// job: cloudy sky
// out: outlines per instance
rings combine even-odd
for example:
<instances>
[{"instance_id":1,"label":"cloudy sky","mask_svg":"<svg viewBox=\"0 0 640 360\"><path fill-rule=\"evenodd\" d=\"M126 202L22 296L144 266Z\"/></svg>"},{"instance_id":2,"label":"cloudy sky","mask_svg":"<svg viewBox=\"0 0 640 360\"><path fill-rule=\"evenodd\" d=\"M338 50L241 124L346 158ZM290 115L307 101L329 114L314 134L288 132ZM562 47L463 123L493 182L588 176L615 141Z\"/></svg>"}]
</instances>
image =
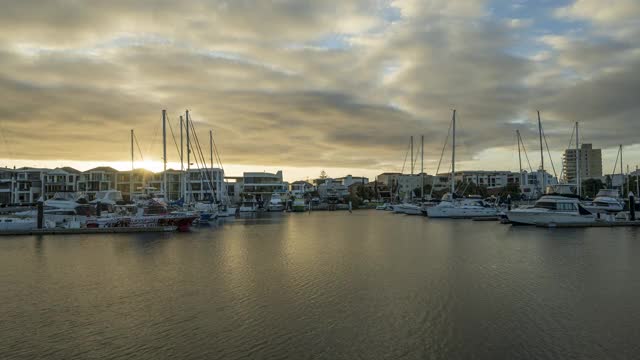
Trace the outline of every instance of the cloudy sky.
<instances>
[{"instance_id":1,"label":"cloudy sky","mask_svg":"<svg viewBox=\"0 0 640 360\"><path fill-rule=\"evenodd\" d=\"M110 0L2 0L0 26L0 166L27 165L48 166L71 165L84 169L99 163L125 169L129 167L129 129L135 129L143 157L137 156L136 166L159 167L161 156L161 109L167 109L173 128L184 109L190 109L202 144L212 128L227 172L284 169L287 179L314 177L324 168L330 175L367 174L401 170L410 136L425 136L425 165L429 173L435 171L454 107L459 112L457 147L460 169L518 169L515 129L522 132L533 168L539 166L535 109L540 109L555 165L559 173L560 151L569 144L574 121L580 121L582 141L604 149L604 172L611 172L618 144L625 144L627 161L634 169L640 158L640 28L640 0L562 0L516 1L382 0L232 0L228 1ZM171 139L168 158L174 165L179 158Z\"/></svg>"}]
</instances>

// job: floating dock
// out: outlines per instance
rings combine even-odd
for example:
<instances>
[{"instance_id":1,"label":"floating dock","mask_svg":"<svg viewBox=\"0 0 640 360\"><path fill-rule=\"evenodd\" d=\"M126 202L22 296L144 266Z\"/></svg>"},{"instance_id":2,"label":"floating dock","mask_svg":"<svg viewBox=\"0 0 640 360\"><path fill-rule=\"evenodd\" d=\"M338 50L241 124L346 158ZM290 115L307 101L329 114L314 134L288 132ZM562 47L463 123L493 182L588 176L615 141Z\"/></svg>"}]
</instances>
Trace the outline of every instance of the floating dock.
<instances>
[{"instance_id":1,"label":"floating dock","mask_svg":"<svg viewBox=\"0 0 640 360\"><path fill-rule=\"evenodd\" d=\"M16 230L10 231L4 231L0 232L0 236L32 235L65 235L88 234L122 233L136 233L159 232L172 232L177 230L177 228L173 226L167 227L124 227L102 228L88 228L66 229L59 228L47 229Z\"/></svg>"},{"instance_id":2,"label":"floating dock","mask_svg":"<svg viewBox=\"0 0 640 360\"><path fill-rule=\"evenodd\" d=\"M534 226L540 227L549 228L576 228L599 227L640 227L640 219L635 221L598 221L591 223L539 223Z\"/></svg>"},{"instance_id":3,"label":"floating dock","mask_svg":"<svg viewBox=\"0 0 640 360\"><path fill-rule=\"evenodd\" d=\"M488 216L484 217L472 217L471 220L474 221L498 221L499 219L499 217L497 216Z\"/></svg>"}]
</instances>

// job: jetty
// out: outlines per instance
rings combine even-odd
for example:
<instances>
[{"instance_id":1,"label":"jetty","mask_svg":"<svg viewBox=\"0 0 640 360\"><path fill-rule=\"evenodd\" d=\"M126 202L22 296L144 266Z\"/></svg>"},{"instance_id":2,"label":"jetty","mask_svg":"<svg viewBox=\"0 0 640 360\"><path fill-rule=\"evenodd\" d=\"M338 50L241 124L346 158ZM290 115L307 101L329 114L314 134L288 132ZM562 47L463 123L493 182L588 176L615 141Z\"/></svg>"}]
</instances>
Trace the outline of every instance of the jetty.
<instances>
[{"instance_id":1,"label":"jetty","mask_svg":"<svg viewBox=\"0 0 640 360\"><path fill-rule=\"evenodd\" d=\"M67 229L61 228L20 230L4 231L0 232L0 236L32 235L68 235L91 234L120 233L137 233L160 232L171 232L176 231L176 226L161 226L159 227L118 227L96 228L79 228Z\"/></svg>"}]
</instances>

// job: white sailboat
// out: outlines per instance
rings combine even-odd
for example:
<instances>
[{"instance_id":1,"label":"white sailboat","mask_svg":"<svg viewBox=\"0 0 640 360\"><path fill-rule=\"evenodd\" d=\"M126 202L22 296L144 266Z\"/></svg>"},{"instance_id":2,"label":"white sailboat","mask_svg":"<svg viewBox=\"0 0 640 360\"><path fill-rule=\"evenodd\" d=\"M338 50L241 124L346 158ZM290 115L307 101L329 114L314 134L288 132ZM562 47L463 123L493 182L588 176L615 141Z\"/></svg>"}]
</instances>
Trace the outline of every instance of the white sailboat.
<instances>
[{"instance_id":1,"label":"white sailboat","mask_svg":"<svg viewBox=\"0 0 640 360\"><path fill-rule=\"evenodd\" d=\"M36 228L37 226L35 218L6 217L0 217L0 231L18 231L31 230Z\"/></svg>"},{"instance_id":2,"label":"white sailboat","mask_svg":"<svg viewBox=\"0 0 640 360\"><path fill-rule=\"evenodd\" d=\"M434 206L426 207L427 216L434 218L462 218L485 217L492 217L497 216L498 212L497 208L486 203L481 199L458 199L454 197L455 191L455 130L456 110L453 110L452 121L452 160L451 183L451 193L444 196L440 203Z\"/></svg>"}]
</instances>

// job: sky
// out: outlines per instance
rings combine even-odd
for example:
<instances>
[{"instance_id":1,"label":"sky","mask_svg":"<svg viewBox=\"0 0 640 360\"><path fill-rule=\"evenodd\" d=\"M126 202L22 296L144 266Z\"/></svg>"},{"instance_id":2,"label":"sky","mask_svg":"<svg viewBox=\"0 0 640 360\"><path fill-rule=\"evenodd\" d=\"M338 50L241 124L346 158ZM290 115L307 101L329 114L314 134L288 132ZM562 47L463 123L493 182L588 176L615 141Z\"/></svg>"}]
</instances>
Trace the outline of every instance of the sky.
<instances>
[{"instance_id":1,"label":"sky","mask_svg":"<svg viewBox=\"0 0 640 360\"><path fill-rule=\"evenodd\" d=\"M130 168L129 129L134 129L141 149L135 151L135 167L162 169L161 110L166 108L174 135L178 136L178 117L189 110L205 154L208 150L208 130L212 130L227 175L239 175L244 171L283 171L287 180L314 178L324 169L329 176L362 175L371 177L386 171L410 170L405 159L411 135L418 151L422 134L425 142L424 169L434 174L448 133L452 108L457 110L456 169L518 170L518 158L515 131L520 129L533 169L539 166L536 110L540 110L552 160L559 175L562 150L569 146L575 121L580 123L580 140L603 149L603 172L612 172L619 143L625 147L625 163L634 169L640 162L640 71L640 0L541 0L537 1L467 0L328 0L218 1L208 0L70 1L3 0L0 26L0 166L73 166L82 170L101 164L125 170ZM179 167L179 156L170 131L167 159L171 168ZM448 171L449 152L447 148L440 171Z\"/></svg>"}]
</instances>

